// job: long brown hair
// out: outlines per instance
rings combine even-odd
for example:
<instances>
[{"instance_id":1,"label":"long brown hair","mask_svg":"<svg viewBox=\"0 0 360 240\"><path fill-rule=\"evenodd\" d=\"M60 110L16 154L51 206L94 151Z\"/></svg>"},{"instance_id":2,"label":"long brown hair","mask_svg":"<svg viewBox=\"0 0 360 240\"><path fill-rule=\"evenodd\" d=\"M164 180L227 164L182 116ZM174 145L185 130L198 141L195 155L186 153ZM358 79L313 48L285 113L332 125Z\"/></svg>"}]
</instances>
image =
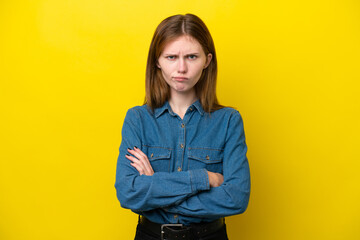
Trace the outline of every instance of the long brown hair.
<instances>
[{"instance_id":1,"label":"long brown hair","mask_svg":"<svg viewBox=\"0 0 360 240\"><path fill-rule=\"evenodd\" d=\"M146 73L146 96L144 104L146 104L153 110L156 108L161 107L170 97L170 88L163 78L161 71L157 66L157 62L166 44L171 41L183 35L188 35L197 40L201 45L206 56L210 53L212 54L212 59L208 67L204 69L200 78L196 85L194 86L196 94L200 101L204 110L209 113L218 109L223 108L223 106L219 104L216 95L217 61L214 43L209 31L203 21L198 17L192 14L188 14L184 15L176 15L168 17L161 22L156 29L151 43L148 55Z\"/></svg>"}]
</instances>

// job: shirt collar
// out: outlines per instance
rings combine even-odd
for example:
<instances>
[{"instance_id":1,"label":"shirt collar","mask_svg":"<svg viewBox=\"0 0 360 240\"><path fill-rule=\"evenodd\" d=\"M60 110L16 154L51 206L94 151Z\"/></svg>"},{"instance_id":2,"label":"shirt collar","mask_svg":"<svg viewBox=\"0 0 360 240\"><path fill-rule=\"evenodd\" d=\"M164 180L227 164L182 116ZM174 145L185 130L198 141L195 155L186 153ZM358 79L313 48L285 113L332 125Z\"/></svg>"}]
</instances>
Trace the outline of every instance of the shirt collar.
<instances>
[{"instance_id":1,"label":"shirt collar","mask_svg":"<svg viewBox=\"0 0 360 240\"><path fill-rule=\"evenodd\" d=\"M157 118L161 115L167 110L168 111L170 115L174 116L175 115L171 108L170 104L166 101L163 106L154 110L154 114L155 118ZM190 109L194 109L194 108L198 110L198 111L202 116L204 113L204 111L201 104L199 100L197 100L188 108Z\"/></svg>"},{"instance_id":2,"label":"shirt collar","mask_svg":"<svg viewBox=\"0 0 360 240\"><path fill-rule=\"evenodd\" d=\"M191 105L194 106L202 116L204 114L204 110L199 100L198 100Z\"/></svg>"},{"instance_id":3,"label":"shirt collar","mask_svg":"<svg viewBox=\"0 0 360 240\"><path fill-rule=\"evenodd\" d=\"M168 110L170 114L174 114L173 113L169 104L168 101L166 101L163 106L158 108L154 109L154 114L155 118L158 118L163 113L167 110Z\"/></svg>"}]
</instances>

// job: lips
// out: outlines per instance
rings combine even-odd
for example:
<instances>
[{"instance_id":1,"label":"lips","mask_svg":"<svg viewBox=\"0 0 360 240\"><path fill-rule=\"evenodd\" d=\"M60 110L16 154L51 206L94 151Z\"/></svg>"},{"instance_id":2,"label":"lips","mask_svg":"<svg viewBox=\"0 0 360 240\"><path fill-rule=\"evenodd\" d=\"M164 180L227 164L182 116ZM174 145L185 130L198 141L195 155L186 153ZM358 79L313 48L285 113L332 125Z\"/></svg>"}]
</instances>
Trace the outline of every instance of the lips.
<instances>
[{"instance_id":1,"label":"lips","mask_svg":"<svg viewBox=\"0 0 360 240\"><path fill-rule=\"evenodd\" d=\"M174 80L179 81L184 81L188 80L188 78L184 77L173 77Z\"/></svg>"}]
</instances>

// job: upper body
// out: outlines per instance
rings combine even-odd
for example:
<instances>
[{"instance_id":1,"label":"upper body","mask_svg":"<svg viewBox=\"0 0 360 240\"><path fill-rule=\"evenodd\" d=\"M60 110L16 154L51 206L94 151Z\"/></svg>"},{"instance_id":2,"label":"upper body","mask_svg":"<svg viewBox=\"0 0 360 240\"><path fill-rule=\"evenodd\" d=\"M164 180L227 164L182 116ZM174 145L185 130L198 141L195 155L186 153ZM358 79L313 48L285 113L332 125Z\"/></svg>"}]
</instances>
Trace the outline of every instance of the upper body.
<instances>
[{"instance_id":1,"label":"upper body","mask_svg":"<svg viewBox=\"0 0 360 240\"><path fill-rule=\"evenodd\" d=\"M149 51L146 72L146 100L144 105L130 109L125 118L122 130L122 140L118 159L115 185L121 205L147 217L151 221L159 223L179 223L188 224L200 222L208 222L226 216L242 213L248 205L250 189L249 167L246 155L247 150L242 119L238 111L221 106L217 101L216 92L217 60L213 41L207 28L200 18L191 14L171 16L160 23L154 34Z\"/></svg>"},{"instance_id":2,"label":"upper body","mask_svg":"<svg viewBox=\"0 0 360 240\"><path fill-rule=\"evenodd\" d=\"M210 114L205 112L200 103L197 101L187 109L183 119L173 112L168 102L153 112L145 105L130 109L126 116L122 131L122 140L117 168L116 185L117 195L122 206L145 216L152 221L160 223L190 223L211 221L226 216L242 213L246 208L249 200L250 186L249 166L246 155L247 150L242 119L238 111L231 108L223 108ZM138 171L130 165L130 161L125 157L128 148L133 148L135 146L142 150L147 156L154 171L153 176L140 175ZM223 174L225 181L218 187L211 188L206 170Z\"/></svg>"}]
</instances>

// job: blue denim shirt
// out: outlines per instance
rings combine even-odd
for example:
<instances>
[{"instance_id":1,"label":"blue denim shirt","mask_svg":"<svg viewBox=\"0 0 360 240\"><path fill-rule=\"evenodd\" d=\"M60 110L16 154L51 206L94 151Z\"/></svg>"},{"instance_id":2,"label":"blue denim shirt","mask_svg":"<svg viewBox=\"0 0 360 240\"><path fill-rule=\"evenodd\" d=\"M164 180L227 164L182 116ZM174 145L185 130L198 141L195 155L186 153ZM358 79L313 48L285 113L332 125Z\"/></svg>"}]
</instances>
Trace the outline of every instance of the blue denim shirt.
<instances>
[{"instance_id":1,"label":"blue denim shirt","mask_svg":"<svg viewBox=\"0 0 360 240\"><path fill-rule=\"evenodd\" d=\"M242 119L238 111L228 107L215 111L210 114L204 111L198 100L187 109L183 119L173 112L168 102L153 112L145 105L129 109L125 118L122 130L122 138L117 165L115 189L122 207L130 209L134 212L145 216L151 221L159 223L181 223L186 224L212 221L219 218L244 212L248 205L250 190L250 179L249 166L246 154L247 150ZM134 146L140 148L148 157L154 171L153 176L140 175L136 169L130 165L130 161L125 157L128 148L133 149ZM224 183L218 187L210 187L207 171L222 173L224 177Z\"/></svg>"}]
</instances>

